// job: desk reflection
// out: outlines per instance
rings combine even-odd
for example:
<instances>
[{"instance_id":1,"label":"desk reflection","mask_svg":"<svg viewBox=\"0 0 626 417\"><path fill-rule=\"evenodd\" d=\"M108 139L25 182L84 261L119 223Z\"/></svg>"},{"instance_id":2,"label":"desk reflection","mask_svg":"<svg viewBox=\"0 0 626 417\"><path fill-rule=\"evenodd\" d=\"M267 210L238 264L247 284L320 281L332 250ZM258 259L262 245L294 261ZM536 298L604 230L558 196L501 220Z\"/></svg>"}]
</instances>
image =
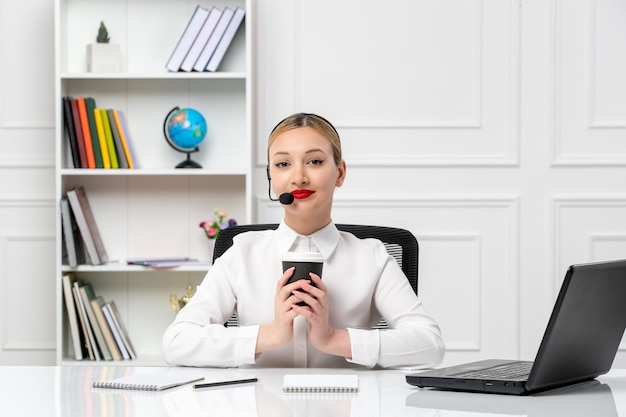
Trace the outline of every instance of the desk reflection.
<instances>
[{"instance_id":1,"label":"desk reflection","mask_svg":"<svg viewBox=\"0 0 626 417\"><path fill-rule=\"evenodd\" d=\"M614 396L610 387L595 380L567 387L548 391L530 396L515 396L491 394L447 392L449 391L424 389L409 395L406 399L406 406L419 408L419 415L429 415L434 411L451 416L465 416L469 413L474 413L482 415L524 415L530 417L553 417L557 416L578 417L598 416L607 417L618 417Z\"/></svg>"},{"instance_id":2,"label":"desk reflection","mask_svg":"<svg viewBox=\"0 0 626 417\"><path fill-rule=\"evenodd\" d=\"M324 373L321 371L299 370L246 370L244 375L241 370L189 369L185 371L204 376L207 381L234 379L256 376L260 379L255 383L210 388L195 390L189 385L158 392L104 389L94 389L90 387L94 380L106 380L125 376L134 372L141 372L141 368L109 367L96 368L86 367L61 368L62 388L59 393L62 417L114 417L146 416L157 417L205 417L220 416L263 417L294 417L298 416L317 417L364 417L381 415L381 387L390 376L371 372L359 372L359 393L327 393L295 394L282 392L283 376L288 373ZM393 395L395 404L403 406L403 397ZM397 380L402 380L402 375L395 375Z\"/></svg>"},{"instance_id":3,"label":"desk reflection","mask_svg":"<svg viewBox=\"0 0 626 417\"><path fill-rule=\"evenodd\" d=\"M298 394L282 392L283 373L262 375L257 383L240 386L218 387L199 390L181 389L172 391L162 397L164 408L167 412L168 417L207 416L276 417L306 416L315 417L348 417L379 416L380 402L380 388L375 375L359 374L360 389L358 393L332 393Z\"/></svg>"}]
</instances>

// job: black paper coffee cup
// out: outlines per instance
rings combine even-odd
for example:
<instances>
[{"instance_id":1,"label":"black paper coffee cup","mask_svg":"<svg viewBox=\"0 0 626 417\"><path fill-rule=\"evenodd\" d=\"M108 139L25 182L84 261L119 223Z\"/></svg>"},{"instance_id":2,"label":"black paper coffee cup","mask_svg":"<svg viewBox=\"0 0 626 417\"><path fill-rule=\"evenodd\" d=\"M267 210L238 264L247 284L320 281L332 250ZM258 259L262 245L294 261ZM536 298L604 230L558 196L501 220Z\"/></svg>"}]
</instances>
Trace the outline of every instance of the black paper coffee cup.
<instances>
[{"instance_id":1,"label":"black paper coffee cup","mask_svg":"<svg viewBox=\"0 0 626 417\"><path fill-rule=\"evenodd\" d=\"M283 255L282 260L283 272L292 267L295 267L292 275L288 280L287 284L295 282L302 279L310 280L310 276L309 273L311 272L317 275L321 278L323 269L324 261L323 257L320 253L310 252L288 252ZM307 305L303 301L297 304L300 305ZM311 281L311 285L315 286L315 283Z\"/></svg>"}]
</instances>

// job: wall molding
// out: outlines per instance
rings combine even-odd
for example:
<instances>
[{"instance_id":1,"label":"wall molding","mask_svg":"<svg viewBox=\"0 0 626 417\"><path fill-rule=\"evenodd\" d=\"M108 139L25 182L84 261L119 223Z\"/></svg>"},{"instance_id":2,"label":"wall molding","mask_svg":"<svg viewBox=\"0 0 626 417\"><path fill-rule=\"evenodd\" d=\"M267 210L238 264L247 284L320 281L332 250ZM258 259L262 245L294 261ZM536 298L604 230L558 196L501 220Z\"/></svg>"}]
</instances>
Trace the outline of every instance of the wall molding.
<instances>
[{"instance_id":1,"label":"wall molding","mask_svg":"<svg viewBox=\"0 0 626 417\"><path fill-rule=\"evenodd\" d=\"M563 0L552 0L550 7L552 15L551 45L550 58L551 76L549 80L551 84L549 126L549 137L550 167L621 167L626 166L626 151L616 152L611 149L604 150L595 148L592 153L588 150L582 149L578 152L566 153L564 149L564 141L571 140L571 135L565 136L562 130L563 109L562 102L562 95L566 88L563 84L563 76L565 72L563 39L565 37L562 20L564 4L568 4ZM593 92L595 87L594 77L596 73L593 69L594 63L594 37L597 32L597 27L595 23L595 13L598 1L592 0L587 3L588 7L586 21L588 32L585 45L588 58L586 76L584 80L587 102L582 104L585 108L583 116L587 126L587 131L579 133L586 136L601 135L603 131L622 129L626 127L626 120L601 120L596 118L594 109L596 105Z\"/></svg>"},{"instance_id":2,"label":"wall molding","mask_svg":"<svg viewBox=\"0 0 626 417\"><path fill-rule=\"evenodd\" d=\"M0 169L30 170L33 169L55 169L55 162L54 158L49 157L33 158L25 158L21 156L14 158L8 158L4 156L0 158Z\"/></svg>"},{"instance_id":3,"label":"wall molding","mask_svg":"<svg viewBox=\"0 0 626 417\"><path fill-rule=\"evenodd\" d=\"M479 352L482 348L481 339L483 318L482 277L483 263L482 233L451 233L447 231L423 233L419 235L419 243L430 242L440 242L444 241L455 242L469 242L473 250L472 258L476 260L472 268L467 275L472 283L472 290L468 297L473 302L473 307L470 311L465 310L463 314L471 316L471 320L472 326L470 339L463 341L446 341L446 351L451 352Z\"/></svg>"},{"instance_id":4,"label":"wall molding","mask_svg":"<svg viewBox=\"0 0 626 417\"><path fill-rule=\"evenodd\" d=\"M0 293L1 347L2 351L54 351L56 348L56 341L54 337L50 340L45 341L19 340L11 339L8 333L9 322L15 319L15 311L10 310L9 293L7 290L9 277L9 269L11 260L6 258L9 245L16 243L39 243L44 242L54 245L56 236L52 235L22 234L4 234L0 236ZM24 291L20 294L24 297L28 297L28 288L24 288ZM56 293L51 293L47 295L53 299L56 304ZM22 305L29 300L22 300L21 305ZM40 316L41 312L36 312L35 315ZM22 262L19 260L13 260L16 262Z\"/></svg>"},{"instance_id":5,"label":"wall molding","mask_svg":"<svg viewBox=\"0 0 626 417\"><path fill-rule=\"evenodd\" d=\"M563 267L565 261L561 257L561 249L564 243L561 241L562 231L562 211L569 208L600 208L623 207L626 214L626 194L620 194L619 193L606 195L554 195L550 197L550 223L552 226L551 244L550 245L552 253L548 258L549 266L548 276L554 277L553 294L554 298L559 290L564 272ZM617 232L611 235L594 232L592 236L597 236L596 239L608 236L623 236ZM586 255L590 255L589 239L586 243ZM584 262L591 258L579 260L579 262Z\"/></svg>"},{"instance_id":6,"label":"wall molding","mask_svg":"<svg viewBox=\"0 0 626 417\"><path fill-rule=\"evenodd\" d=\"M404 136L414 134L415 138L436 141L436 137L429 139L429 131L448 131L452 132L444 139L452 142L462 140L473 141L463 150L456 150L453 142L449 146L439 145L439 150L428 151L428 142L423 146L427 149L416 149L412 151L410 146L403 146L402 138L398 136L397 150L393 151L389 148L382 152L378 148L364 154L350 155L350 166L365 167L520 167L520 71L521 13L517 0L510 0L501 8L496 9L508 20L505 30L500 27L507 39L497 45L508 52L497 57L503 57L496 67L504 79L495 91L506 91L491 102L487 102L489 75L485 72L489 68L486 63L490 58L485 55L488 48L487 25L494 21L487 21L489 3L482 0L473 0L474 16L467 16L475 22L472 28L477 44L470 61L474 94L469 98L471 105L466 116L454 116L448 119L418 118L355 118L333 119L333 123L344 137L352 131L379 131L383 134L392 135L398 130L404 130ZM291 24L287 30L292 34L282 47L292 58L285 63L291 67L283 81L290 93L280 92L286 101L280 106L267 101L258 111L263 121L273 112L266 109L282 109L286 112L302 111L304 101L302 88L303 82L303 36L301 32L304 8L302 1L296 1L284 12L285 16L291 16ZM257 139L256 166L265 166L265 157L262 135ZM491 121L507 119L495 132L486 130ZM506 107L497 114L486 114L493 109L500 109ZM276 93L264 93L266 98L275 97ZM262 131L269 132L272 127L266 126ZM493 153L488 152L495 147Z\"/></svg>"}]
</instances>

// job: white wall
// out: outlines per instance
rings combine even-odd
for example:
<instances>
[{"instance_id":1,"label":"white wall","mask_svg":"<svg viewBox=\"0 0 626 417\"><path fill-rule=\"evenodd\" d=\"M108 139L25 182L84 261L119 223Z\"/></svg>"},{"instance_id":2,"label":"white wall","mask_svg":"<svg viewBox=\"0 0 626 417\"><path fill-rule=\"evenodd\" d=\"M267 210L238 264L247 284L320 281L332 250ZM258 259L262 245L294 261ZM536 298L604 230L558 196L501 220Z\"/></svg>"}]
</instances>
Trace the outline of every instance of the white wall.
<instances>
[{"instance_id":1,"label":"white wall","mask_svg":"<svg viewBox=\"0 0 626 417\"><path fill-rule=\"evenodd\" d=\"M295 111L317 112L332 120L342 135L349 179L336 196L335 221L401 226L410 229L420 241L420 296L440 322L448 347L447 363L490 356L533 358L566 267L571 263L626 257L626 142L622 138L626 125L626 53L623 47L626 36L626 3L618 0L483 0L397 1L349 0L273 0L256 2L257 72L255 218L259 222L279 220L281 209L268 201L264 171L266 135L278 120ZM27 2L0 2L0 217L0 363L54 363L54 182L53 0L31 0ZM214 4L201 0L191 3Z\"/></svg>"}]
</instances>

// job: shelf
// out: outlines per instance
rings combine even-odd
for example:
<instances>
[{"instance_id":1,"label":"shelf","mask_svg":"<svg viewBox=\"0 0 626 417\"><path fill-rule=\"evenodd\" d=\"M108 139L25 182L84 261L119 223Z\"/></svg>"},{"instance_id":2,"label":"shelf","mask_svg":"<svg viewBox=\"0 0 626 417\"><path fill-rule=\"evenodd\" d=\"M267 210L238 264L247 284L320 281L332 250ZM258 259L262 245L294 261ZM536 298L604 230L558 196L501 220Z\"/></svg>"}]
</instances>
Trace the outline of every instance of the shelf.
<instances>
[{"instance_id":1,"label":"shelf","mask_svg":"<svg viewBox=\"0 0 626 417\"><path fill-rule=\"evenodd\" d=\"M245 72L179 72L175 73L169 72L153 72L131 73L124 72L116 73L61 73L60 79L69 81L74 80L203 80L218 79L245 80L246 76Z\"/></svg>"},{"instance_id":2,"label":"shelf","mask_svg":"<svg viewBox=\"0 0 626 417\"><path fill-rule=\"evenodd\" d=\"M210 268L210 264L208 263L201 264L181 266L169 268L155 268L137 265L129 265L122 263L112 263L101 265L79 265L76 269L66 265L62 266L62 271L65 272L91 273L106 272L157 272L155 271L164 272L207 272Z\"/></svg>"},{"instance_id":3,"label":"shelf","mask_svg":"<svg viewBox=\"0 0 626 417\"><path fill-rule=\"evenodd\" d=\"M60 174L63 176L244 176L247 174L245 169L231 168L201 169L112 169L84 169L66 168L61 170Z\"/></svg>"}]
</instances>

